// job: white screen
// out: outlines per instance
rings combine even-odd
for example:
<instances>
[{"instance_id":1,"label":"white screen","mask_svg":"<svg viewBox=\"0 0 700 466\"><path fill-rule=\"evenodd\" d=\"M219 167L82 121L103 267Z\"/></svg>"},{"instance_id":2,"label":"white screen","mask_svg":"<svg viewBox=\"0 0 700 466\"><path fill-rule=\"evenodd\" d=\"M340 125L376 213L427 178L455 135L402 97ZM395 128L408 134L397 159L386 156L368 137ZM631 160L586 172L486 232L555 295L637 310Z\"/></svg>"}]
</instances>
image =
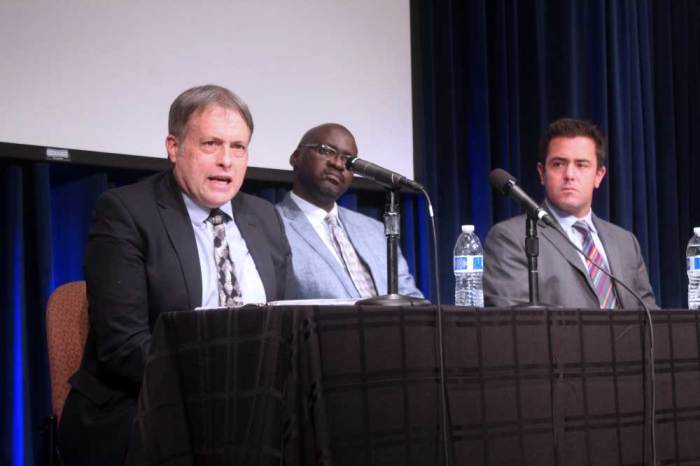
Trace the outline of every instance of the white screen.
<instances>
[{"instance_id":1,"label":"white screen","mask_svg":"<svg viewBox=\"0 0 700 466\"><path fill-rule=\"evenodd\" d=\"M250 105L256 126L250 150L250 166L289 169L288 158L304 131L323 122L336 122L346 125L356 136L360 156L403 174L413 177L413 162L409 0L247 0L179 1L89 0L1 0L0 13L0 142L6 142L142 156L165 157L164 142L169 104L182 91L197 84L216 83L232 89Z\"/></svg>"}]
</instances>

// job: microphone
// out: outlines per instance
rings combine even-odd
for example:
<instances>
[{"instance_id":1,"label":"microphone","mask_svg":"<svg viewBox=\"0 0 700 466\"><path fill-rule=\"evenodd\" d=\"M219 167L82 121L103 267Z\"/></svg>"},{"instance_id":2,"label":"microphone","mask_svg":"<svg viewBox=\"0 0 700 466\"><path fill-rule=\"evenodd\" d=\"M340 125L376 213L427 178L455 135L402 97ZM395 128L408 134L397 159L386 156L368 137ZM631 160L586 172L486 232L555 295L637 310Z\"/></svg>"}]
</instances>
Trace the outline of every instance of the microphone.
<instances>
[{"instance_id":1,"label":"microphone","mask_svg":"<svg viewBox=\"0 0 700 466\"><path fill-rule=\"evenodd\" d=\"M387 187L394 189L404 187L417 191L424 191L424 187L419 183L404 176L373 163L356 157L346 160L346 167L354 173L361 175Z\"/></svg>"},{"instance_id":2,"label":"microphone","mask_svg":"<svg viewBox=\"0 0 700 466\"><path fill-rule=\"evenodd\" d=\"M527 211L529 215L541 220L547 225L556 229L556 223L548 213L543 209L517 185L516 179L505 170L498 168L492 171L489 176L489 181L493 188L502 194L507 195L522 205Z\"/></svg>"}]
</instances>

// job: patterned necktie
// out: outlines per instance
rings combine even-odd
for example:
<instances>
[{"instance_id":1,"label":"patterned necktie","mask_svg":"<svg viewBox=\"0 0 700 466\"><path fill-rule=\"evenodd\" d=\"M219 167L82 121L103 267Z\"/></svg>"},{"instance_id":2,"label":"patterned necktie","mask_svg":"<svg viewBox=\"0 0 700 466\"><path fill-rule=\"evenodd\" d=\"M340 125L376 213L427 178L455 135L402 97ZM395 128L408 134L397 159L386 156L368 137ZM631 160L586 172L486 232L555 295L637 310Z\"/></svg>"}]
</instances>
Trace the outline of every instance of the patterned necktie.
<instances>
[{"instance_id":1,"label":"patterned necktie","mask_svg":"<svg viewBox=\"0 0 700 466\"><path fill-rule=\"evenodd\" d=\"M609 272L609 268L605 259L597 248L593 239L593 236L587 224L582 221L577 221L572 225L581 235L583 240L582 249L590 261L586 261L588 272L599 300L601 309L613 309L617 308L617 300L616 293L610 278L599 269L590 263L592 262Z\"/></svg>"},{"instance_id":2,"label":"patterned necktie","mask_svg":"<svg viewBox=\"0 0 700 466\"><path fill-rule=\"evenodd\" d=\"M375 287L371 276L367 268L358 256L355 250L344 231L338 224L338 220L335 215L330 214L324 219L328 225L331 239L337 253L341 257L350 276L358 292L362 298L372 297L376 295Z\"/></svg>"},{"instance_id":3,"label":"patterned necktie","mask_svg":"<svg viewBox=\"0 0 700 466\"><path fill-rule=\"evenodd\" d=\"M228 244L226 240L225 223L229 220L228 215L219 209L212 209L207 220L213 225L214 243L214 256L217 268L219 299L219 306L231 306L239 303L241 294L237 280L235 276L233 264L230 254Z\"/></svg>"}]
</instances>

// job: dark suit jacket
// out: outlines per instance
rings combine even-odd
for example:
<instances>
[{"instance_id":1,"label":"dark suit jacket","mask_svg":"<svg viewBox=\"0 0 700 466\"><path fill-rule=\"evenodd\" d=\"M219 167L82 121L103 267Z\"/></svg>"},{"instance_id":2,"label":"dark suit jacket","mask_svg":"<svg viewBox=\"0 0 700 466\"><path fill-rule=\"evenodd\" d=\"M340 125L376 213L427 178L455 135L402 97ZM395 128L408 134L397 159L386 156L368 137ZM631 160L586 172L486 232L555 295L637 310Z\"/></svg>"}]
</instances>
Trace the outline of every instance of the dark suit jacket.
<instances>
[{"instance_id":1,"label":"dark suit jacket","mask_svg":"<svg viewBox=\"0 0 700 466\"><path fill-rule=\"evenodd\" d=\"M158 316L163 312L192 309L201 305L201 274L194 232L180 191L171 173L156 174L141 182L105 192L97 201L85 256L85 274L88 295L90 328L81 368L70 380L72 388L63 411L59 433L59 445L67 464L121 464L128 442L146 356L149 350L152 330ZM252 256L263 283L268 301L295 297L290 249L279 216L273 206L266 201L239 192L232 201L234 218Z\"/></svg>"},{"instance_id":2,"label":"dark suit jacket","mask_svg":"<svg viewBox=\"0 0 700 466\"><path fill-rule=\"evenodd\" d=\"M485 306L505 307L520 303L527 303L529 299L528 287L527 260L525 253L526 217L521 215L494 225L487 235L485 247L483 287ZM539 296L542 303L557 305L567 308L599 309L599 303L589 275L580 256L566 241L561 234L549 227L538 227L539 245L538 269L539 275ZM638 242L632 233L592 215L592 218L604 247L612 274L621 280L635 291L650 308L657 308ZM621 307L629 309L638 309L642 307L634 296L618 284L615 288Z\"/></svg>"}]
</instances>

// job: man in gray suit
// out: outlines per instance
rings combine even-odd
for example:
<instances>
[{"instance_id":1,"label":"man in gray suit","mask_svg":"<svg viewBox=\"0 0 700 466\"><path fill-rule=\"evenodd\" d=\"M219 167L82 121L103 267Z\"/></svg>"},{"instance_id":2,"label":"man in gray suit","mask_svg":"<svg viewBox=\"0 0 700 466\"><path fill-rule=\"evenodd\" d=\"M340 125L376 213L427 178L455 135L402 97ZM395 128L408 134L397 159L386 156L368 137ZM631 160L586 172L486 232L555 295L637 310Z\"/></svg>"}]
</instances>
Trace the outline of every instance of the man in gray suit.
<instances>
[{"instance_id":1,"label":"man in gray suit","mask_svg":"<svg viewBox=\"0 0 700 466\"><path fill-rule=\"evenodd\" d=\"M591 260L607 270L631 288L652 309L656 304L638 242L633 234L597 217L591 210L593 193L600 185L606 173L604 140L598 129L588 122L569 118L554 121L542 137L537 168L546 196L543 206L557 221L561 231L586 252L587 258L575 251L558 232L549 227L542 226L539 230L539 296L542 303L562 306L566 308L638 309L642 306L632 294L611 280L592 265ZM526 217L522 215L497 224L488 233L485 244L484 298L487 306L503 307L528 302L528 281L525 248L525 233Z\"/></svg>"},{"instance_id":2,"label":"man in gray suit","mask_svg":"<svg viewBox=\"0 0 700 466\"><path fill-rule=\"evenodd\" d=\"M346 158L357 156L357 148L355 139L348 129L341 125L329 123L318 126L306 132L289 160L294 172L293 188L276 207L281 215L292 252L292 263L300 298L363 298L387 293L386 243L383 226L380 222L348 209L338 206L336 202L351 185L353 175L345 166ZM399 294L422 298L421 292L416 287L405 260L400 253L399 262Z\"/></svg>"}]
</instances>

